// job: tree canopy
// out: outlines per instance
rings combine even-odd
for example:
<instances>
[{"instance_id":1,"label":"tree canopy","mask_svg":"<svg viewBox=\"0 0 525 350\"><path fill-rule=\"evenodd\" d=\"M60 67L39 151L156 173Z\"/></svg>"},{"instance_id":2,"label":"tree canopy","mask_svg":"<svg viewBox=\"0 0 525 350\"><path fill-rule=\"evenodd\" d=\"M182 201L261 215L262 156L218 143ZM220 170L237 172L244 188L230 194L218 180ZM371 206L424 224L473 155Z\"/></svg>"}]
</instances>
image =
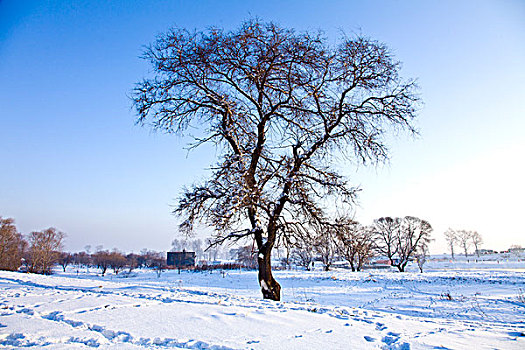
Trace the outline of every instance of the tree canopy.
<instances>
[{"instance_id":1,"label":"tree canopy","mask_svg":"<svg viewBox=\"0 0 525 350\"><path fill-rule=\"evenodd\" d=\"M180 230L190 233L199 221L216 229L216 242L253 236L258 248L259 278L264 298L279 300L280 287L271 274L271 250L279 238L293 239L294 226L323 221L327 198L334 197L351 204L357 190L334 166L334 157L342 157L353 162L378 163L388 158L385 136L391 131L406 130L410 133L416 132L412 124L417 112L419 101L415 81L400 78L400 65L384 44L364 37L342 37L338 45L331 45L322 33L297 32L271 23L249 20L232 32L213 27L205 31L191 31L176 27L161 35L146 49L144 56L153 66L153 75L137 84L133 92L133 101L140 123L171 133L186 135L188 130L198 130L200 136L192 138L192 148L208 142L217 146L219 158L209 179L184 189L174 212L183 218Z\"/></svg>"}]
</instances>

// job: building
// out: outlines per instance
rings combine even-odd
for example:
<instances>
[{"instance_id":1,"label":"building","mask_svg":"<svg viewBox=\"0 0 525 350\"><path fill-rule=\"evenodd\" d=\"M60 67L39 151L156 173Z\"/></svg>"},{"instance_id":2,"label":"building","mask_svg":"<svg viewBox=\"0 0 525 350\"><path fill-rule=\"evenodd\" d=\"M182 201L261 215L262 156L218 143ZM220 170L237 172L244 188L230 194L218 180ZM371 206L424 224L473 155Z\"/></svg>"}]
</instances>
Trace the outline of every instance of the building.
<instances>
[{"instance_id":1,"label":"building","mask_svg":"<svg viewBox=\"0 0 525 350\"><path fill-rule=\"evenodd\" d=\"M196 252L189 252L183 251L181 252L167 252L167 263L168 267L172 267L180 269L183 268L192 268L195 266Z\"/></svg>"}]
</instances>

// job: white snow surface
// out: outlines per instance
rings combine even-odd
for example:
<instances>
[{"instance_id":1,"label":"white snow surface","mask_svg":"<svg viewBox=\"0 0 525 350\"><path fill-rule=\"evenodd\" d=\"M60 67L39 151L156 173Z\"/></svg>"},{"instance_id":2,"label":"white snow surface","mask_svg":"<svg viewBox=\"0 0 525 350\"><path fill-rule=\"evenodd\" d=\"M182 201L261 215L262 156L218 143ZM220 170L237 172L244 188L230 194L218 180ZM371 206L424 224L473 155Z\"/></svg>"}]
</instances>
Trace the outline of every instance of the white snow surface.
<instances>
[{"instance_id":1,"label":"white snow surface","mask_svg":"<svg viewBox=\"0 0 525 350\"><path fill-rule=\"evenodd\" d=\"M98 276L98 270L69 268L65 274L57 269L55 275L49 276L0 271L0 348L87 349L359 349L525 349L525 262L504 263L488 262L450 263L446 261L432 261L425 265L429 272L417 273L415 265L406 273L372 270L354 273L348 270L325 271L277 271L273 273L282 286L282 302L262 300L255 271L176 272L172 270L157 277L154 271L137 270L129 274Z\"/></svg>"}]
</instances>

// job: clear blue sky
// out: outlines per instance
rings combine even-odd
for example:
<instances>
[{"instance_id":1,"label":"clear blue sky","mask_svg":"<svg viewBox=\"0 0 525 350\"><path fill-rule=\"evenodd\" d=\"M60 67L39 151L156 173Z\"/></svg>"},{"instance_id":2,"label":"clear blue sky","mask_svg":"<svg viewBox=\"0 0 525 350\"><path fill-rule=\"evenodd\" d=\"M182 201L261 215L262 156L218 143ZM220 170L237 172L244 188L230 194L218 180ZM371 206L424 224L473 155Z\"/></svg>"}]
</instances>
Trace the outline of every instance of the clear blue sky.
<instances>
[{"instance_id":1,"label":"clear blue sky","mask_svg":"<svg viewBox=\"0 0 525 350\"><path fill-rule=\"evenodd\" d=\"M425 104L418 123L422 137L417 140L402 138L391 143L392 159L389 165L376 169L344 169L363 189L356 217L366 224L381 215L413 215L426 218L435 228L433 252L445 252L441 233L448 227L478 230L485 239L485 248L503 249L514 243L525 245L525 231L520 223L524 210L525 98L525 1L128 1L46 1L2 0L0 5L0 153L2 160L0 175L0 216L15 218L22 233L54 226L67 233L66 248L76 251L87 245L138 251L143 248L167 250L176 234L176 219L169 213L181 187L201 177L214 156L213 151L205 149L186 154L184 140L136 126L128 95L134 84L149 72L149 66L139 58L143 47L172 25L200 29L212 26L234 28L243 20L254 16L301 30L323 30L335 41L341 30L347 33L362 33L386 43L403 63L403 75L419 79Z\"/></svg>"}]
</instances>

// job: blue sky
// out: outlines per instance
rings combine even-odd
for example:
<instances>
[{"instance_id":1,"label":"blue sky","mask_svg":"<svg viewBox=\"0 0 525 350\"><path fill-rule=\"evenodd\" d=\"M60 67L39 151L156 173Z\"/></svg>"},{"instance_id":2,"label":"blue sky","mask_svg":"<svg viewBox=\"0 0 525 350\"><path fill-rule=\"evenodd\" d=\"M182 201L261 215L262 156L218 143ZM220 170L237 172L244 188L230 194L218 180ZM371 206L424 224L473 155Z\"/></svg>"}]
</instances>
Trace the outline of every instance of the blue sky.
<instances>
[{"instance_id":1,"label":"blue sky","mask_svg":"<svg viewBox=\"0 0 525 350\"><path fill-rule=\"evenodd\" d=\"M435 229L432 252L445 252L441 233L448 227L478 230L484 238L486 248L505 249L511 244L525 245L525 233L519 222L523 208L525 168L523 164L525 120L525 3L521 1L325 1L44 1L4 0L0 2L0 150L3 165L0 173L0 216L15 218L22 233L54 226L68 233L66 249L81 250L86 244L137 251L143 248L166 250L176 235L176 220L170 213L181 187L201 177L215 155L211 148L186 153L184 140L136 126L128 95L134 84L150 72L147 63L140 59L142 48L171 25L201 29L211 26L234 28L243 20L254 16L301 30L323 30L334 43L341 32L364 34L386 43L403 63L403 75L418 78L425 104L418 121L421 137L414 140L403 136L390 142L392 158L388 165L375 169L346 167L345 173L363 188L355 217L364 223L385 215L413 215L428 219Z\"/></svg>"}]
</instances>

